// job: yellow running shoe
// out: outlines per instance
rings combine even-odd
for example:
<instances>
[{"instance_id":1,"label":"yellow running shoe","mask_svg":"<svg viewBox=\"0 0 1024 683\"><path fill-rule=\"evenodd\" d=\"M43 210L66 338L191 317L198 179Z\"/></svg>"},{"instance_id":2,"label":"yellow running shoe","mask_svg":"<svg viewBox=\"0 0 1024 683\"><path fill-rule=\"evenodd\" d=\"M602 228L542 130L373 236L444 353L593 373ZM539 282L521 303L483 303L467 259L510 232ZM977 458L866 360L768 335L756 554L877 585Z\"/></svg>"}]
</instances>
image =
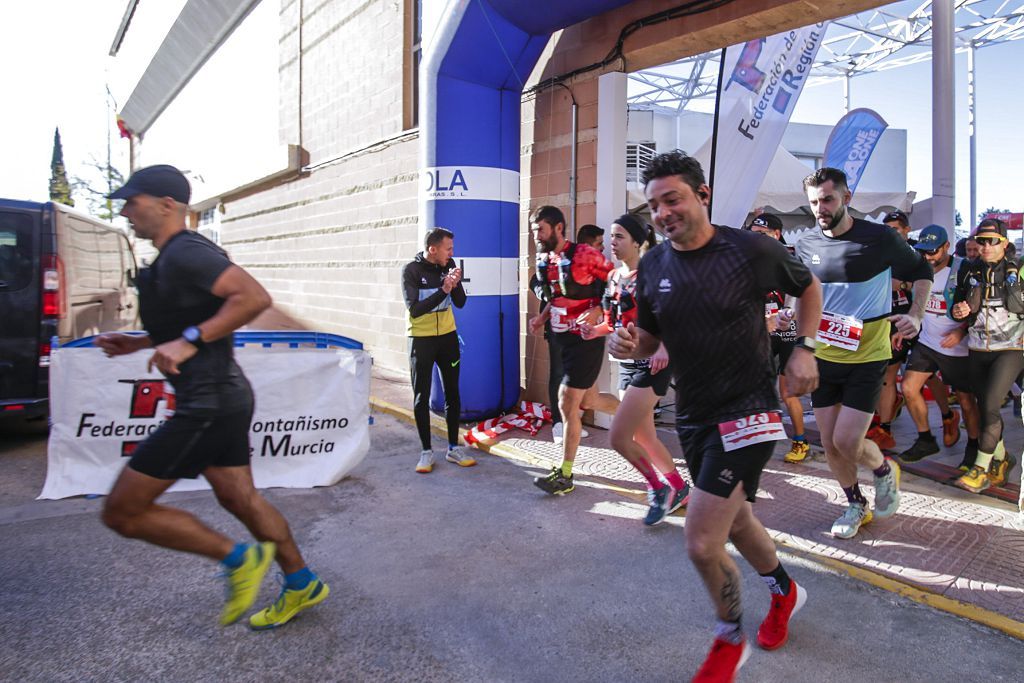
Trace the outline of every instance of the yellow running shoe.
<instances>
[{"instance_id":1,"label":"yellow running shoe","mask_svg":"<svg viewBox=\"0 0 1024 683\"><path fill-rule=\"evenodd\" d=\"M243 564L225 574L228 585L228 596L221 617L220 623L225 626L234 623L251 607L258 594L262 580L273 561L276 547L274 543L267 542L251 545L245 550Z\"/></svg>"},{"instance_id":2,"label":"yellow running shoe","mask_svg":"<svg viewBox=\"0 0 1024 683\"><path fill-rule=\"evenodd\" d=\"M784 459L786 462L795 463L805 460L809 454L809 445L807 441L798 441L794 440L792 443L791 449L785 454Z\"/></svg>"},{"instance_id":3,"label":"yellow running shoe","mask_svg":"<svg viewBox=\"0 0 1024 683\"><path fill-rule=\"evenodd\" d=\"M989 468L988 476L991 487L1001 487L1005 485L1007 481L1009 473L1013 468L1016 462L1012 456L1007 455L1004 460L993 460Z\"/></svg>"},{"instance_id":4,"label":"yellow running shoe","mask_svg":"<svg viewBox=\"0 0 1024 683\"><path fill-rule=\"evenodd\" d=\"M975 464L968 472L955 481L958 486L974 493L980 493L990 487L990 482L987 470L985 470Z\"/></svg>"},{"instance_id":5,"label":"yellow running shoe","mask_svg":"<svg viewBox=\"0 0 1024 683\"><path fill-rule=\"evenodd\" d=\"M318 579L313 579L305 588L297 590L291 590L284 588L273 605L255 614L250 617L250 627L254 630L266 630L282 626L296 616L300 611L315 606L327 598L329 594L329 588L327 584Z\"/></svg>"}]
</instances>

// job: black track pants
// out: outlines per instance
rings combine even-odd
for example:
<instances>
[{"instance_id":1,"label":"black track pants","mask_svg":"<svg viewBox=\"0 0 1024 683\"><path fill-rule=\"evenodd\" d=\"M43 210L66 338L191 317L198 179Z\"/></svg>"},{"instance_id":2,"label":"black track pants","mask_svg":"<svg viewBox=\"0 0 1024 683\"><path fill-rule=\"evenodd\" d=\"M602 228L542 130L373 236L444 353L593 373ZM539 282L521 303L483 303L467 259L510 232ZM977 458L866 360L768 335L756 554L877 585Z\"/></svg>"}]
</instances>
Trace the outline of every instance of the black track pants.
<instances>
[{"instance_id":1,"label":"black track pants","mask_svg":"<svg viewBox=\"0 0 1024 683\"><path fill-rule=\"evenodd\" d=\"M431 446L429 405L433 366L438 365L445 397L445 412L449 444L458 444L459 420L461 409L459 389L460 352L457 331L442 336L416 337L409 337L409 350L411 379L414 392L414 415L423 450L430 450Z\"/></svg>"}]
</instances>

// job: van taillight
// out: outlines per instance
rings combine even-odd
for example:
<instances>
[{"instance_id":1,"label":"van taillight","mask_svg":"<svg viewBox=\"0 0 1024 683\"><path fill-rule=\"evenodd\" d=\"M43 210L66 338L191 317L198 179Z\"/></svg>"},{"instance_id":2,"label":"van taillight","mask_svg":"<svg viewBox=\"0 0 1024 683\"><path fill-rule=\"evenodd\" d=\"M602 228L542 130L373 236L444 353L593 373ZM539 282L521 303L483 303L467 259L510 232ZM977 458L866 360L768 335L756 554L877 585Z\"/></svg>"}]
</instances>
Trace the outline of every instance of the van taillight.
<instances>
[{"instance_id":1,"label":"van taillight","mask_svg":"<svg viewBox=\"0 0 1024 683\"><path fill-rule=\"evenodd\" d=\"M47 254L43 256L42 297L42 316L62 318L66 316L66 297L63 265L59 257L55 254Z\"/></svg>"},{"instance_id":2,"label":"van taillight","mask_svg":"<svg viewBox=\"0 0 1024 683\"><path fill-rule=\"evenodd\" d=\"M51 343L42 343L39 347L39 359L38 363L40 367L49 367L50 363L51 347Z\"/></svg>"}]
</instances>

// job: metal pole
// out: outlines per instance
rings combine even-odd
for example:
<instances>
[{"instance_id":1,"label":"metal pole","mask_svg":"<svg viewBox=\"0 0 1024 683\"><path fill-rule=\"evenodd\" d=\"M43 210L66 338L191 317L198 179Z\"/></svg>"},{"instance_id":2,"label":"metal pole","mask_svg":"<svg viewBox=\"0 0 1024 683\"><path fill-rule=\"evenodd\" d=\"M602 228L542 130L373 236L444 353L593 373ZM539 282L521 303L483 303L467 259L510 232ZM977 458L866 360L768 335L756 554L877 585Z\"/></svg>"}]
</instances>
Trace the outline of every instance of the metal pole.
<instances>
[{"instance_id":1,"label":"metal pole","mask_svg":"<svg viewBox=\"0 0 1024 683\"><path fill-rule=\"evenodd\" d=\"M570 202L569 232L575 240L576 230L577 188L577 168L578 124L578 104L573 99L571 110L571 149L570 172L570 184L569 188Z\"/></svg>"},{"instance_id":2,"label":"metal pole","mask_svg":"<svg viewBox=\"0 0 1024 683\"><path fill-rule=\"evenodd\" d=\"M843 82L844 88L843 92L844 100L845 113L849 113L851 109L850 102L850 87L851 75L849 71L847 71Z\"/></svg>"},{"instance_id":3,"label":"metal pole","mask_svg":"<svg viewBox=\"0 0 1024 683\"><path fill-rule=\"evenodd\" d=\"M933 104L932 159L933 184L932 193L932 222L946 227L951 243L955 243L954 221L955 165L954 54L954 15L953 0L940 0L932 3L932 100Z\"/></svg>"},{"instance_id":4,"label":"metal pole","mask_svg":"<svg viewBox=\"0 0 1024 683\"><path fill-rule=\"evenodd\" d=\"M968 117L970 169L970 214L967 220L968 227L972 229L977 219L977 188L976 165L977 160L976 139L976 82L975 45L972 41L967 52L967 73Z\"/></svg>"}]
</instances>

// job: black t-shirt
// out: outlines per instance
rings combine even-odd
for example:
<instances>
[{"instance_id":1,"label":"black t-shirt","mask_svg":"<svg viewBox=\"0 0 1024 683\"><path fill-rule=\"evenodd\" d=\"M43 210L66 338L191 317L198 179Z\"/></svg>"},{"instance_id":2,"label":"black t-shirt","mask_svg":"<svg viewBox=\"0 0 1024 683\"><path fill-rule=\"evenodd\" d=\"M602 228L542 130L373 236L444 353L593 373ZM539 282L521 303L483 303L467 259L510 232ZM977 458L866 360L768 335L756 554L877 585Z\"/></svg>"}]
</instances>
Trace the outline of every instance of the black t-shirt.
<instances>
[{"instance_id":1,"label":"black t-shirt","mask_svg":"<svg viewBox=\"0 0 1024 683\"><path fill-rule=\"evenodd\" d=\"M764 316L765 294L775 290L799 297L813 280L810 271L778 242L759 234L715 225L715 235L706 245L694 251L678 251L665 241L641 258L637 284L638 326L661 339L669 354L676 384L677 422L680 427L710 425L779 407L769 339Z\"/></svg>"},{"instance_id":2,"label":"black t-shirt","mask_svg":"<svg viewBox=\"0 0 1024 683\"><path fill-rule=\"evenodd\" d=\"M225 300L212 294L213 285L221 274L233 264L221 248L195 232L184 230L174 235L164 246L153 264L139 272L140 312L144 329L148 332L155 346L180 337L183 329L207 321L220 309ZM223 415L251 409L253 400L249 383L234 360L232 335L205 344L192 358L179 366L180 374L166 377L176 392L176 413L184 415Z\"/></svg>"}]
</instances>

